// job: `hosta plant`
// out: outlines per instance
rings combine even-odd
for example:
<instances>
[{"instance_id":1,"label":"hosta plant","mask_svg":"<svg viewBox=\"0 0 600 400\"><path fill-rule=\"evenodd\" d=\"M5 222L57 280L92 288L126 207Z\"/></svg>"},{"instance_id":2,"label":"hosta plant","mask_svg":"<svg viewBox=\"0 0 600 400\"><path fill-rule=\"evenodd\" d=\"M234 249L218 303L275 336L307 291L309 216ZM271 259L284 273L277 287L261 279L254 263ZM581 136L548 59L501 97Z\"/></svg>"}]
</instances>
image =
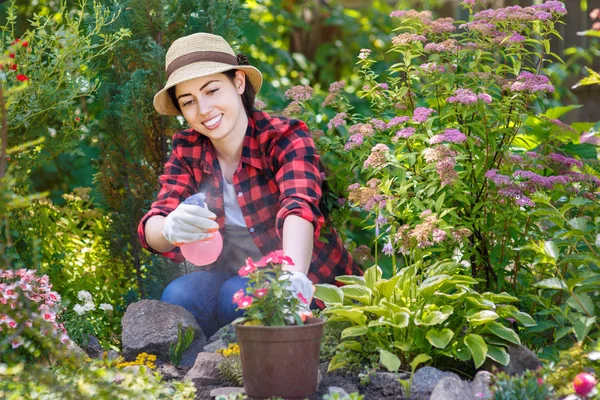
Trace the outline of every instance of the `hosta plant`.
<instances>
[{"instance_id":1,"label":"hosta plant","mask_svg":"<svg viewBox=\"0 0 600 400\"><path fill-rule=\"evenodd\" d=\"M431 356L434 363L449 359L472 361L477 368L488 358L507 366L509 356L505 348L511 344L520 344L520 340L515 331L507 326L508 319L513 319L525 326L535 325L535 320L508 303L518 302L518 299L505 293L478 293L474 288L477 281L464 273L466 268L461 264L451 261L440 261L427 266L421 262L404 268L390 279L383 279L381 270L377 265L367 269L364 276L341 276L336 279L345 285L341 287L325 284L317 285L315 296L327 305L323 312L330 322L337 321L349 322L350 326L342 331L337 352L330 361L329 371L346 366L347 360L354 359L353 353L359 353L363 359L370 359L374 355L379 356L379 362L389 370L397 370L402 365L406 366L418 355L423 353Z\"/></svg>"}]
</instances>

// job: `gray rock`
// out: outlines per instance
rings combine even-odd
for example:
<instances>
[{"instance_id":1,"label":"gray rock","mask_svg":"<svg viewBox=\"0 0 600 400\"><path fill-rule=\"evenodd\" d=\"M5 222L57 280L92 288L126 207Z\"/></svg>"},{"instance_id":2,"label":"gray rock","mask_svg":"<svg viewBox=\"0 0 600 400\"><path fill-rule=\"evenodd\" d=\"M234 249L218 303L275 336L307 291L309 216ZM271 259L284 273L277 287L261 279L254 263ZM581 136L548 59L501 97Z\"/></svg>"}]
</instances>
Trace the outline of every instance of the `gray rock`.
<instances>
[{"instance_id":1,"label":"gray rock","mask_svg":"<svg viewBox=\"0 0 600 400\"><path fill-rule=\"evenodd\" d=\"M108 351L107 354L106 358L109 360L113 360L117 359L120 355L116 350L112 349Z\"/></svg>"},{"instance_id":2,"label":"gray rock","mask_svg":"<svg viewBox=\"0 0 600 400\"><path fill-rule=\"evenodd\" d=\"M205 352L213 353L220 349L224 349L228 346L225 342L224 340L220 339L217 340L212 342L205 345L202 351Z\"/></svg>"},{"instance_id":3,"label":"gray rock","mask_svg":"<svg viewBox=\"0 0 600 400\"><path fill-rule=\"evenodd\" d=\"M101 358L104 352L104 350L100 344L99 340L94 336L92 335L88 335L88 342L85 349L86 352L90 358Z\"/></svg>"},{"instance_id":4,"label":"gray rock","mask_svg":"<svg viewBox=\"0 0 600 400\"><path fill-rule=\"evenodd\" d=\"M223 360L223 356L221 354L213 353L206 353L199 353L193 366L184 377L185 380L191 380L197 388L210 385L217 385L220 381L217 369L218 364Z\"/></svg>"},{"instance_id":5,"label":"gray rock","mask_svg":"<svg viewBox=\"0 0 600 400\"><path fill-rule=\"evenodd\" d=\"M522 345L512 345L506 349L510 357L509 365L504 366L491 360L488 358L484 364L482 369L491 370L496 369L500 371L503 371L510 375L521 375L528 370L535 370L542 366L542 365L536 354L524 346Z\"/></svg>"},{"instance_id":6,"label":"gray rock","mask_svg":"<svg viewBox=\"0 0 600 400\"><path fill-rule=\"evenodd\" d=\"M456 374L449 372L444 372L429 366L425 366L416 371L414 375L411 388L410 399L413 400L428 400L430 397L432 392L437 384L442 378L452 376L458 379L460 379Z\"/></svg>"},{"instance_id":7,"label":"gray rock","mask_svg":"<svg viewBox=\"0 0 600 400\"><path fill-rule=\"evenodd\" d=\"M194 329L195 335L194 343L183 354L181 366L188 368L192 366L196 356L204 346L206 339L192 314L180 306L170 304L154 300L144 300L129 305L122 319L122 337L123 357L127 360L133 360L140 352L146 352L157 356L157 364L170 361L169 352L169 347L172 342L176 342L178 333L178 324L181 323L183 330L189 326Z\"/></svg>"},{"instance_id":8,"label":"gray rock","mask_svg":"<svg viewBox=\"0 0 600 400\"><path fill-rule=\"evenodd\" d=\"M377 371L370 377L370 381L365 390L374 398L391 398L395 399L404 398L404 390L399 381L402 377L400 374L390 372Z\"/></svg>"},{"instance_id":9,"label":"gray rock","mask_svg":"<svg viewBox=\"0 0 600 400\"><path fill-rule=\"evenodd\" d=\"M208 339L206 343L212 343L218 340L223 340L226 344L233 343L237 343L237 337L235 331L235 327L230 324L221 328Z\"/></svg>"},{"instance_id":10,"label":"gray rock","mask_svg":"<svg viewBox=\"0 0 600 400\"><path fill-rule=\"evenodd\" d=\"M475 398L482 400L491 400L493 397L491 390L492 374L487 371L478 371L471 383L471 388Z\"/></svg>"},{"instance_id":11,"label":"gray rock","mask_svg":"<svg viewBox=\"0 0 600 400\"><path fill-rule=\"evenodd\" d=\"M171 380L175 379L179 380L181 379L183 374L182 373L178 368L171 364L164 364L158 367L158 372L163 376L164 380Z\"/></svg>"},{"instance_id":12,"label":"gray rock","mask_svg":"<svg viewBox=\"0 0 600 400\"><path fill-rule=\"evenodd\" d=\"M340 398L342 398L349 395L345 390L339 387L333 386L332 386L328 388L328 391L327 391L330 396L332 396L337 393L338 394Z\"/></svg>"},{"instance_id":13,"label":"gray rock","mask_svg":"<svg viewBox=\"0 0 600 400\"><path fill-rule=\"evenodd\" d=\"M446 376L437 383L430 397L430 400L475 400L474 395L470 385L466 382L455 376Z\"/></svg>"},{"instance_id":14,"label":"gray rock","mask_svg":"<svg viewBox=\"0 0 600 400\"><path fill-rule=\"evenodd\" d=\"M211 390L210 395L211 397L224 396L228 396L234 394L242 393L243 394L245 393L244 388L240 387L221 387L223 388L219 388Z\"/></svg>"}]
</instances>

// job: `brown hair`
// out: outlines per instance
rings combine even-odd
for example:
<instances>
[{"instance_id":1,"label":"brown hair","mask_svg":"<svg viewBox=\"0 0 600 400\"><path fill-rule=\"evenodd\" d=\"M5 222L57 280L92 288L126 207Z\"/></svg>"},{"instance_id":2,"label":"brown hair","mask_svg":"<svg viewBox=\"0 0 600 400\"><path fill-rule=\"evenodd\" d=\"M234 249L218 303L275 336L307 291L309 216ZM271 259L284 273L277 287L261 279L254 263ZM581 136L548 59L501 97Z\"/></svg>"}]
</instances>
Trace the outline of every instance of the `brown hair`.
<instances>
[{"instance_id":1,"label":"brown hair","mask_svg":"<svg viewBox=\"0 0 600 400\"><path fill-rule=\"evenodd\" d=\"M245 90L241 96L242 100L242 103L248 117L250 117L254 110L254 105L256 94L254 87L246 80ZM167 90L168 95L176 108L181 114L181 109L176 97L176 92L175 85ZM222 72L228 77L232 84L234 83L235 74L237 70L233 69Z\"/></svg>"}]
</instances>

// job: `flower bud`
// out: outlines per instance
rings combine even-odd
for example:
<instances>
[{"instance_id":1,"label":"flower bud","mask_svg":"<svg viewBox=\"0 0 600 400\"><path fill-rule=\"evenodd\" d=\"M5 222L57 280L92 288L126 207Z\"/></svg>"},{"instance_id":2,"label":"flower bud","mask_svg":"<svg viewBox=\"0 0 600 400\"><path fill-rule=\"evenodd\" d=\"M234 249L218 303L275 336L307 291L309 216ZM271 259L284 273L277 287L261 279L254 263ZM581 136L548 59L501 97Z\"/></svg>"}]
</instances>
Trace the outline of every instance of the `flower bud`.
<instances>
[{"instance_id":1,"label":"flower bud","mask_svg":"<svg viewBox=\"0 0 600 400\"><path fill-rule=\"evenodd\" d=\"M587 396L593 389L596 383L596 380L594 376L588 373L582 372L575 377L573 381L573 387L576 393L581 396Z\"/></svg>"}]
</instances>

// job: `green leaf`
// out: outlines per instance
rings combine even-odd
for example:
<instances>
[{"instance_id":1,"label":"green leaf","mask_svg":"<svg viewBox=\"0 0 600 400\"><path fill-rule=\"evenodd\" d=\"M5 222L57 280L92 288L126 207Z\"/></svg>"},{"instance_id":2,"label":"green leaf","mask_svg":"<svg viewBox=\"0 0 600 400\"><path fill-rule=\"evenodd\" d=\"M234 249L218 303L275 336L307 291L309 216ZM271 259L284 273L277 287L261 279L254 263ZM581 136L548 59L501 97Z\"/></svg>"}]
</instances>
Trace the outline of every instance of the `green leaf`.
<instances>
[{"instance_id":1,"label":"green leaf","mask_svg":"<svg viewBox=\"0 0 600 400\"><path fill-rule=\"evenodd\" d=\"M380 306L362 306L364 307L360 307L360 310L371 313L379 317L389 317L391 313L391 312L388 308Z\"/></svg>"},{"instance_id":2,"label":"green leaf","mask_svg":"<svg viewBox=\"0 0 600 400\"><path fill-rule=\"evenodd\" d=\"M564 106L554 107L547 110L544 114L548 119L557 119L561 117L563 115L572 110L582 107L582 105L571 105L567 106Z\"/></svg>"},{"instance_id":3,"label":"green leaf","mask_svg":"<svg viewBox=\"0 0 600 400\"><path fill-rule=\"evenodd\" d=\"M366 284L365 280L363 276L345 275L346 276L342 276L336 277L336 281L337 281L346 285L360 285L365 286Z\"/></svg>"},{"instance_id":4,"label":"green leaf","mask_svg":"<svg viewBox=\"0 0 600 400\"><path fill-rule=\"evenodd\" d=\"M357 309L347 308L325 308L324 312L338 316L342 317L359 325L366 325L366 318L361 310Z\"/></svg>"},{"instance_id":5,"label":"green leaf","mask_svg":"<svg viewBox=\"0 0 600 400\"><path fill-rule=\"evenodd\" d=\"M332 358L329 363L327 372L330 372L339 369L343 367L347 364L347 360L345 354L342 352L337 352Z\"/></svg>"},{"instance_id":6,"label":"green leaf","mask_svg":"<svg viewBox=\"0 0 600 400\"><path fill-rule=\"evenodd\" d=\"M348 337L352 337L361 336L367 333L369 329L365 326L353 326L343 330L341 334L341 339L344 339Z\"/></svg>"},{"instance_id":7,"label":"green leaf","mask_svg":"<svg viewBox=\"0 0 600 400\"><path fill-rule=\"evenodd\" d=\"M472 313L469 316L469 311L467 314L467 319L472 326L481 325L495 320L499 318L499 316L496 312L489 310L483 310Z\"/></svg>"},{"instance_id":8,"label":"green leaf","mask_svg":"<svg viewBox=\"0 0 600 400\"><path fill-rule=\"evenodd\" d=\"M512 329L508 328L501 324L497 322L491 322L486 324L484 328L480 333L493 334L500 338L515 344L520 344L520 338Z\"/></svg>"},{"instance_id":9,"label":"green leaf","mask_svg":"<svg viewBox=\"0 0 600 400\"><path fill-rule=\"evenodd\" d=\"M568 223L571 227L580 231L585 232L587 231L587 219L583 217L580 217L569 220Z\"/></svg>"},{"instance_id":10,"label":"green leaf","mask_svg":"<svg viewBox=\"0 0 600 400\"><path fill-rule=\"evenodd\" d=\"M448 275L441 274L443 275L438 275L430 277L424 280L419 287L417 291L421 296L425 297L429 297L438 290L449 277Z\"/></svg>"},{"instance_id":11,"label":"green leaf","mask_svg":"<svg viewBox=\"0 0 600 400\"><path fill-rule=\"evenodd\" d=\"M504 303L515 302L519 301L519 299L505 292L499 293L486 292L481 295L486 299L487 299L495 303Z\"/></svg>"},{"instance_id":12,"label":"green leaf","mask_svg":"<svg viewBox=\"0 0 600 400\"><path fill-rule=\"evenodd\" d=\"M341 289L345 298L355 300L357 300L364 304L369 305L371 304L371 299L372 293L370 289L365 286L355 285L348 285L341 287Z\"/></svg>"},{"instance_id":13,"label":"green leaf","mask_svg":"<svg viewBox=\"0 0 600 400\"><path fill-rule=\"evenodd\" d=\"M442 349L446 347L453 337L454 333L451 329L445 328L440 331L432 329L427 332L426 337L430 344L435 347Z\"/></svg>"},{"instance_id":14,"label":"green leaf","mask_svg":"<svg viewBox=\"0 0 600 400\"><path fill-rule=\"evenodd\" d=\"M357 341L353 340L343 340L337 347L338 349L349 350L353 350L358 352L361 353L364 351L363 348L363 344Z\"/></svg>"},{"instance_id":15,"label":"green leaf","mask_svg":"<svg viewBox=\"0 0 600 400\"><path fill-rule=\"evenodd\" d=\"M389 279L383 279L379 281L376 285L377 289L386 299L390 300L394 294L397 285L399 280L404 276L401 275L397 275Z\"/></svg>"},{"instance_id":16,"label":"green leaf","mask_svg":"<svg viewBox=\"0 0 600 400\"><path fill-rule=\"evenodd\" d=\"M596 320L596 317L589 318L583 315L576 315L570 314L569 318L573 324L574 331L577 338L580 343L584 341L591 330Z\"/></svg>"},{"instance_id":17,"label":"green leaf","mask_svg":"<svg viewBox=\"0 0 600 400\"><path fill-rule=\"evenodd\" d=\"M338 287L334 285L328 284L315 284L316 291L315 289L314 297L322 301L328 305L339 304L343 304L343 294L342 290Z\"/></svg>"},{"instance_id":18,"label":"green leaf","mask_svg":"<svg viewBox=\"0 0 600 400\"><path fill-rule=\"evenodd\" d=\"M543 250L544 248L544 253L550 257L556 262L559 258L560 252L557 245L552 241L545 241L544 243Z\"/></svg>"},{"instance_id":19,"label":"green leaf","mask_svg":"<svg viewBox=\"0 0 600 400\"><path fill-rule=\"evenodd\" d=\"M545 289L554 289L559 290L566 289L567 287L563 280L562 280L558 278L548 278L550 279L543 280L534 284L533 286Z\"/></svg>"},{"instance_id":20,"label":"green leaf","mask_svg":"<svg viewBox=\"0 0 600 400\"><path fill-rule=\"evenodd\" d=\"M375 291L377 282L381 279L382 275L382 271L380 267L378 265L374 265L366 270L364 273L364 277L368 288Z\"/></svg>"},{"instance_id":21,"label":"green leaf","mask_svg":"<svg viewBox=\"0 0 600 400\"><path fill-rule=\"evenodd\" d=\"M469 349L473 357L476 368L479 368L484 362L487 355L488 348L484 340L480 335L474 334L468 334L464 339L464 343Z\"/></svg>"},{"instance_id":22,"label":"green leaf","mask_svg":"<svg viewBox=\"0 0 600 400\"><path fill-rule=\"evenodd\" d=\"M393 372L397 372L401 364L400 359L394 354L386 350L382 349L380 351L380 362L388 371Z\"/></svg>"},{"instance_id":23,"label":"green leaf","mask_svg":"<svg viewBox=\"0 0 600 400\"><path fill-rule=\"evenodd\" d=\"M417 355L410 364L411 368L411 370L413 373L420 364L430 361L432 359L431 356L422 353L422 354Z\"/></svg>"},{"instance_id":24,"label":"green leaf","mask_svg":"<svg viewBox=\"0 0 600 400\"><path fill-rule=\"evenodd\" d=\"M537 324L535 320L528 314L523 312L517 311L513 312L511 312L511 316L514 318L525 327L529 327L536 326Z\"/></svg>"},{"instance_id":25,"label":"green leaf","mask_svg":"<svg viewBox=\"0 0 600 400\"><path fill-rule=\"evenodd\" d=\"M505 366L507 366L510 360L510 356L509 355L503 347L496 346L488 344L488 350L487 357Z\"/></svg>"},{"instance_id":26,"label":"green leaf","mask_svg":"<svg viewBox=\"0 0 600 400\"><path fill-rule=\"evenodd\" d=\"M591 316L595 316L595 309L594 302L588 294L583 293L579 293L572 296L567 300L567 304L578 311L585 315ZM577 299L574 297L576 295Z\"/></svg>"}]
</instances>

